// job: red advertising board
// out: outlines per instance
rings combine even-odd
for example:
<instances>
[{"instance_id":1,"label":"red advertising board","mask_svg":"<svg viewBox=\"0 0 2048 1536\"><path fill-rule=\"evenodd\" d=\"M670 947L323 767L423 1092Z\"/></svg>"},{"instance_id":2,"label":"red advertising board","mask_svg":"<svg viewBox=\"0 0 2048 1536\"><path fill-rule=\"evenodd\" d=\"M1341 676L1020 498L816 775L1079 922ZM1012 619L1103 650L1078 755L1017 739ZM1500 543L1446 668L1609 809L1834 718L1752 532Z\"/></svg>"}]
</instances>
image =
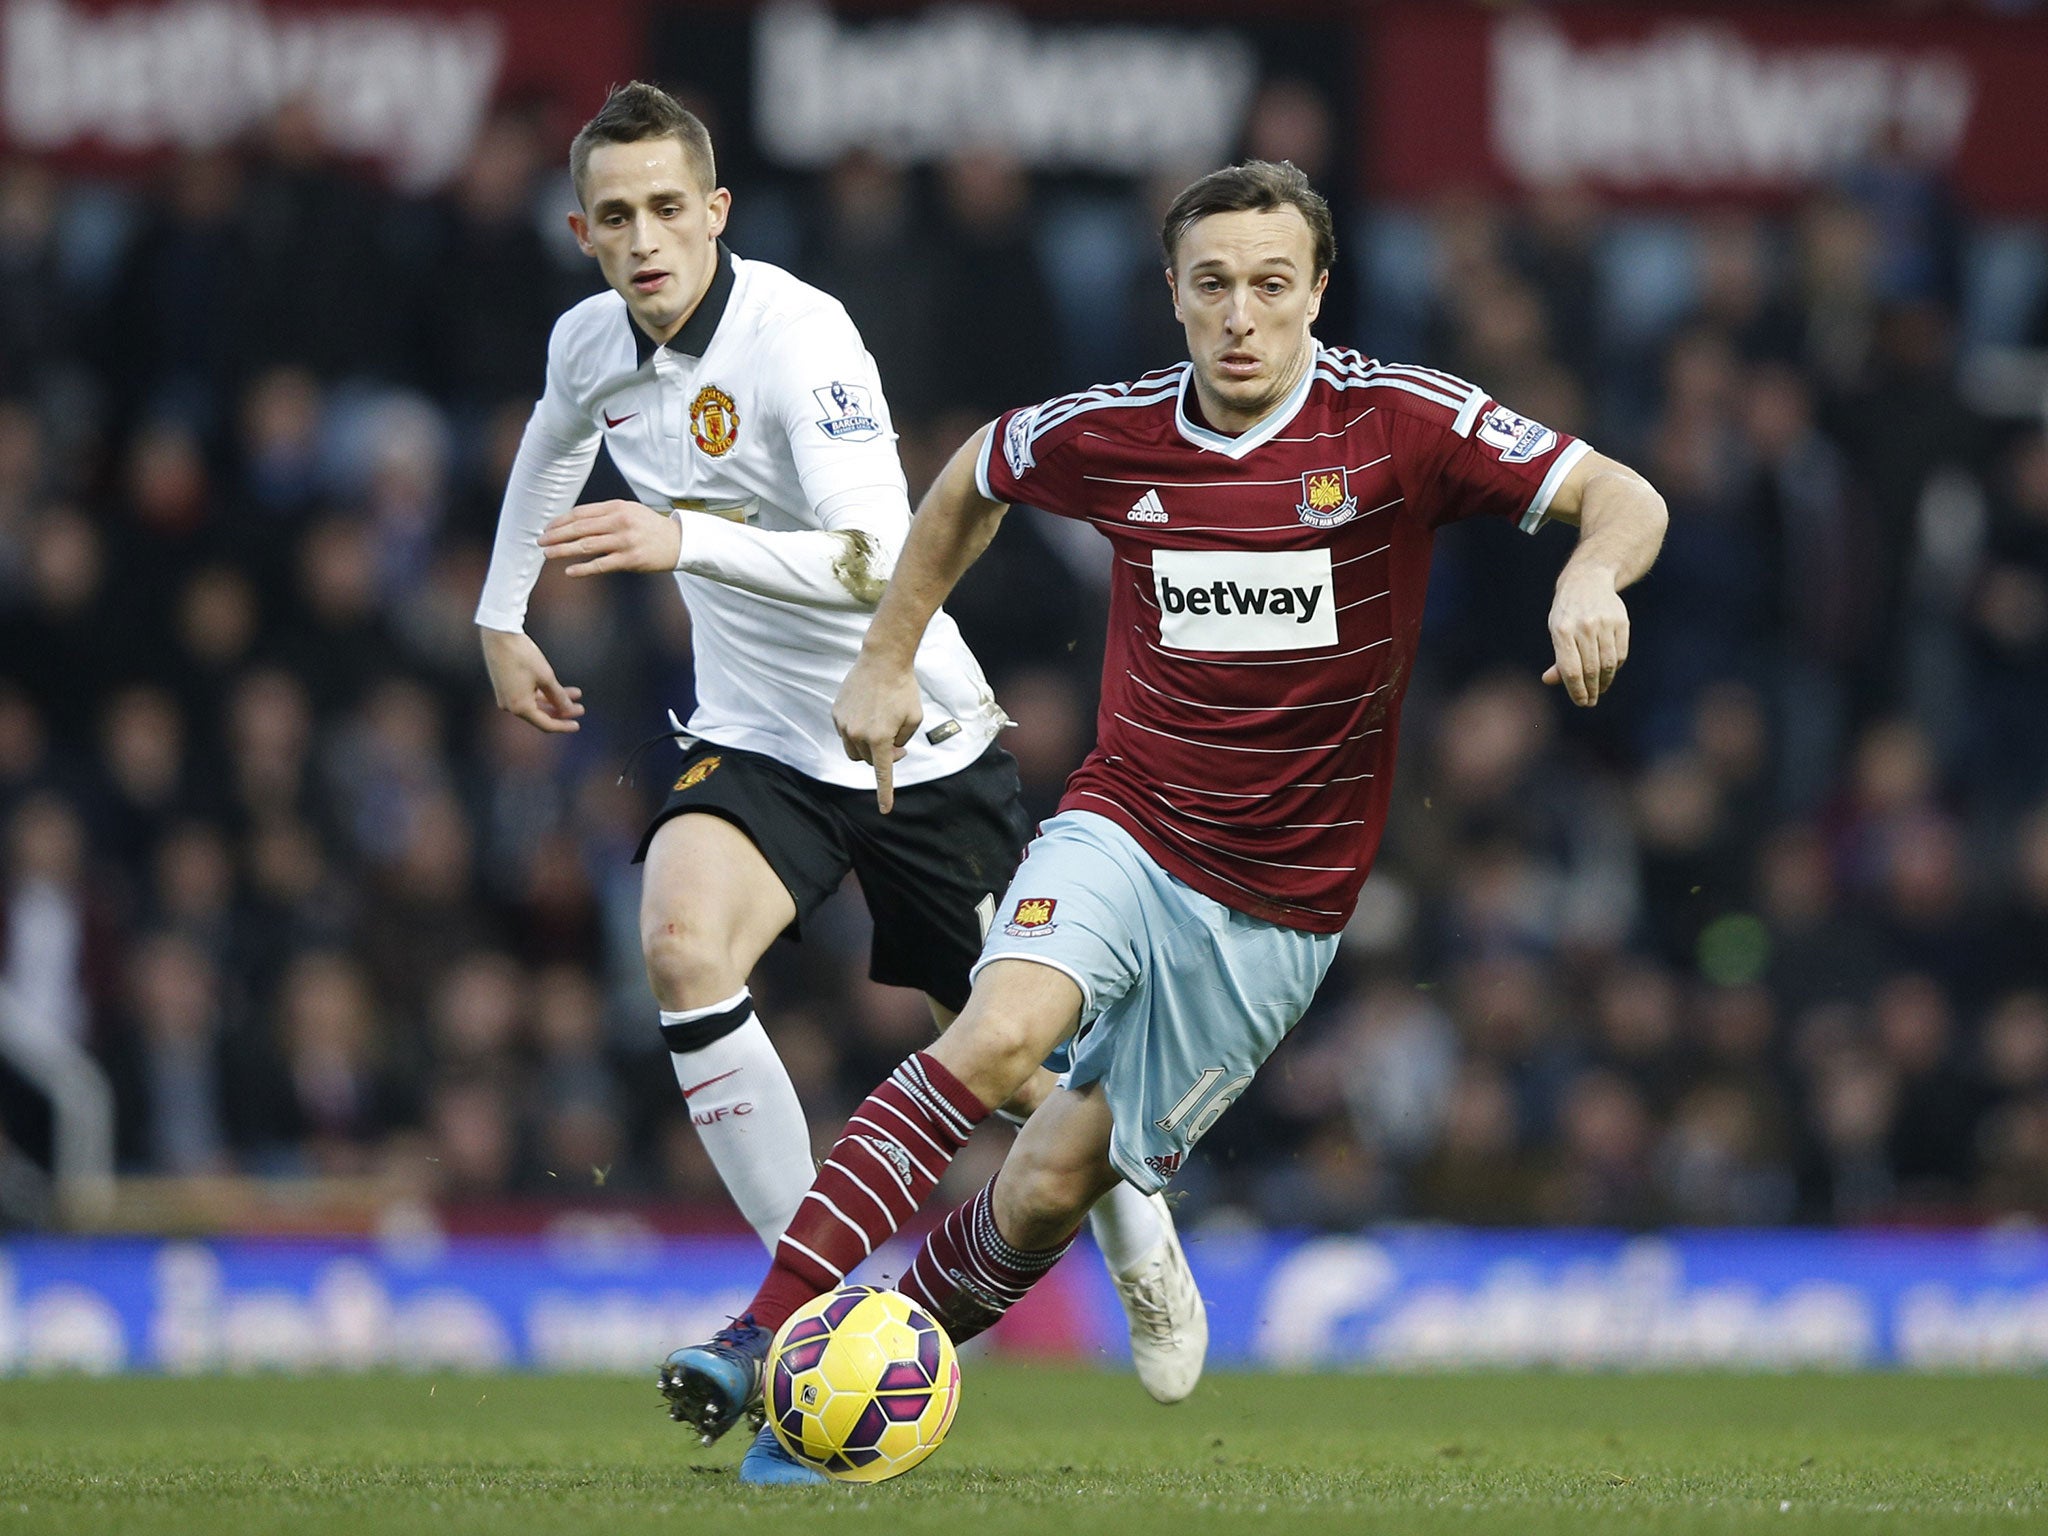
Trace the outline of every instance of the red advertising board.
<instances>
[{"instance_id":1,"label":"red advertising board","mask_svg":"<svg viewBox=\"0 0 2048 1536\"><path fill-rule=\"evenodd\" d=\"M1770 199L1825 183L1878 153L1903 154L1948 173L1965 201L1984 212L2048 213L2048 18L1887 16L1874 7L1828 9L1528 8L1500 11L1411 3L1376 9L1367 25L1362 160L1368 186L1381 195L1414 199L1459 186L1511 190L1565 183L1643 199Z\"/></svg>"},{"instance_id":2,"label":"red advertising board","mask_svg":"<svg viewBox=\"0 0 2048 1536\"><path fill-rule=\"evenodd\" d=\"M436 186L461 164L477 128L494 103L509 100L554 104L579 122L611 83L632 77L644 56L645 8L630 0L302 0L278 6L228 0L0 0L0 148L50 155L63 164L120 164L232 142L289 102L303 103L330 149L378 165L404 186Z\"/></svg>"}]
</instances>

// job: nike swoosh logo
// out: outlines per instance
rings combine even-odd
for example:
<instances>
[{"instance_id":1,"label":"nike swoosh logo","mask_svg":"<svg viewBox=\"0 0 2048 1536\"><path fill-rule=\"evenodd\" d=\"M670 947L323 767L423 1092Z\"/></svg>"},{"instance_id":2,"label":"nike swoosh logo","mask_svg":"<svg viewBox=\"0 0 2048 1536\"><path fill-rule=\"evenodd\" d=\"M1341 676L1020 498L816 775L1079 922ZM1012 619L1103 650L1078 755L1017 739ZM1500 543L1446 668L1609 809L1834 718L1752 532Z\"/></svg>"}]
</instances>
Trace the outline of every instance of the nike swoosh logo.
<instances>
[{"instance_id":1,"label":"nike swoosh logo","mask_svg":"<svg viewBox=\"0 0 2048 1536\"><path fill-rule=\"evenodd\" d=\"M686 1102L693 1095L701 1090L738 1073L741 1069L733 1069L727 1072L711 1078L693 1086L683 1088L682 1095Z\"/></svg>"},{"instance_id":2,"label":"nike swoosh logo","mask_svg":"<svg viewBox=\"0 0 2048 1536\"><path fill-rule=\"evenodd\" d=\"M604 418L607 428L615 428L634 418L640 413L636 412L614 418L607 412L603 412Z\"/></svg>"}]
</instances>

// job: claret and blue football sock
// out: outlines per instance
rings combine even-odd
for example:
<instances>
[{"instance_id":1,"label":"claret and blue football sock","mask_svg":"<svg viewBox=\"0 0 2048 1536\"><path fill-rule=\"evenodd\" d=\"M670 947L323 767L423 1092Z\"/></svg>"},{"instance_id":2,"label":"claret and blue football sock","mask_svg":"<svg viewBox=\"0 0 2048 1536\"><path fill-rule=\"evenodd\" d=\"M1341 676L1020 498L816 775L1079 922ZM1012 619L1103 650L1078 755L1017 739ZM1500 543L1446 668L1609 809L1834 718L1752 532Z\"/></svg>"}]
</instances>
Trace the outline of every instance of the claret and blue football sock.
<instances>
[{"instance_id":1,"label":"claret and blue football sock","mask_svg":"<svg viewBox=\"0 0 2048 1536\"><path fill-rule=\"evenodd\" d=\"M845 1275L901 1226L932 1192L952 1160L990 1109L926 1051L907 1058L855 1111L777 1245L773 1266L748 1310L756 1323L773 1331L807 1300L842 1283Z\"/></svg>"},{"instance_id":2,"label":"claret and blue football sock","mask_svg":"<svg viewBox=\"0 0 2048 1536\"><path fill-rule=\"evenodd\" d=\"M814 1178L807 1119L789 1075L753 1008L749 991L744 988L732 997L702 1008L661 1012L661 1027L692 1123L719 1176L745 1218L772 1253Z\"/></svg>"},{"instance_id":3,"label":"claret and blue football sock","mask_svg":"<svg viewBox=\"0 0 2048 1536\"><path fill-rule=\"evenodd\" d=\"M947 1331L957 1345L992 1327L1069 1250L1075 1234L1048 1250L1020 1250L1002 1238L993 1213L994 1179L965 1204L957 1208L930 1234L898 1287L904 1295L923 1306Z\"/></svg>"}]
</instances>

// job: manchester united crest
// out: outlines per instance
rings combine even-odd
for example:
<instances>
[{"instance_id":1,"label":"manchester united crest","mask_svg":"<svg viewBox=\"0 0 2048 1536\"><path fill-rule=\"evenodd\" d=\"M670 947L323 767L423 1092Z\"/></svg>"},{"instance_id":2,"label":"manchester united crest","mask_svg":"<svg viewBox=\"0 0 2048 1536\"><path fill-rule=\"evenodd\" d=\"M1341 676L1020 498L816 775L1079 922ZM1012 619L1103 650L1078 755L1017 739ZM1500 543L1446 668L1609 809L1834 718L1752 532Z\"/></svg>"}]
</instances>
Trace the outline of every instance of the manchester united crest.
<instances>
[{"instance_id":1,"label":"manchester united crest","mask_svg":"<svg viewBox=\"0 0 2048 1536\"><path fill-rule=\"evenodd\" d=\"M736 442L740 421L733 398L717 386L707 384L698 392L690 408L690 423L693 440L698 448L709 457L719 458L728 453Z\"/></svg>"},{"instance_id":2,"label":"manchester united crest","mask_svg":"<svg viewBox=\"0 0 2048 1536\"><path fill-rule=\"evenodd\" d=\"M722 763L721 755L714 754L692 763L678 778L673 786L673 792L686 791L703 782L715 772Z\"/></svg>"},{"instance_id":3,"label":"manchester united crest","mask_svg":"<svg viewBox=\"0 0 2048 1536\"><path fill-rule=\"evenodd\" d=\"M1347 522L1357 515L1357 500L1348 490L1348 471L1342 467L1307 472L1301 476L1302 499L1296 510L1303 523L1319 528L1331 528Z\"/></svg>"},{"instance_id":4,"label":"manchester united crest","mask_svg":"<svg viewBox=\"0 0 2048 1536\"><path fill-rule=\"evenodd\" d=\"M1052 921L1057 899L1049 898L1025 898L1019 900L1005 929L1006 934L1015 937L1038 937L1053 932L1057 925Z\"/></svg>"}]
</instances>

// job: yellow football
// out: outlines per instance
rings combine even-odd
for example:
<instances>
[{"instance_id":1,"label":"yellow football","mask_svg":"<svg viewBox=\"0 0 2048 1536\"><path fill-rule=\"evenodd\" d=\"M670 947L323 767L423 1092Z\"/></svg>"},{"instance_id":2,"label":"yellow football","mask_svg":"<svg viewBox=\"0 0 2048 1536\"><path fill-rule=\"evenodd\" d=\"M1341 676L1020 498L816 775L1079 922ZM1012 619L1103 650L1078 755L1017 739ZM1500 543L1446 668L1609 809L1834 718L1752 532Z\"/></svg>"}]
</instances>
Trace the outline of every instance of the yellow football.
<instances>
[{"instance_id":1,"label":"yellow football","mask_svg":"<svg viewBox=\"0 0 2048 1536\"><path fill-rule=\"evenodd\" d=\"M790 1317L778 1332L767 1359L766 1405L775 1436L792 1456L836 1479L872 1484L911 1470L938 1448L953 1420L960 1396L960 1375L954 1345L938 1322L898 1292L851 1284L818 1297Z\"/></svg>"}]
</instances>

